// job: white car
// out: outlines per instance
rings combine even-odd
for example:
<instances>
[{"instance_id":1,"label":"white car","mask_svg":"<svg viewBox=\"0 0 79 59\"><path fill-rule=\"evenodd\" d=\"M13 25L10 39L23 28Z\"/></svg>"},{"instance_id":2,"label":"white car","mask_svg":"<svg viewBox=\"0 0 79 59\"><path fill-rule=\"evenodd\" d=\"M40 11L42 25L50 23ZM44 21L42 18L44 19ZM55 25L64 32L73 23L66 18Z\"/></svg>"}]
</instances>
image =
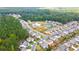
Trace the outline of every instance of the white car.
<instances>
[{"instance_id":1,"label":"white car","mask_svg":"<svg viewBox=\"0 0 79 59\"><path fill-rule=\"evenodd\" d=\"M22 45L20 45L20 48L26 48L28 46Z\"/></svg>"}]
</instances>

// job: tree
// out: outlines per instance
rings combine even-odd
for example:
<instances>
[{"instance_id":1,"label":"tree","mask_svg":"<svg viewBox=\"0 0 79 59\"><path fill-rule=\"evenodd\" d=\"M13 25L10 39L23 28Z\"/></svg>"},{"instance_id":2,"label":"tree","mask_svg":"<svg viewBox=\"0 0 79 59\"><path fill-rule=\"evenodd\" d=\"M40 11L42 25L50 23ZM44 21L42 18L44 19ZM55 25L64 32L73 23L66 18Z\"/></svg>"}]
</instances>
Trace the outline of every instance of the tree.
<instances>
[{"instance_id":1,"label":"tree","mask_svg":"<svg viewBox=\"0 0 79 59\"><path fill-rule=\"evenodd\" d=\"M27 38L28 37L28 33L27 30L23 29L19 21L20 20L15 19L14 17L8 16L1 16L0 19L0 37L1 41L0 46L0 50L20 50L18 48L19 46L19 42L22 40Z\"/></svg>"}]
</instances>

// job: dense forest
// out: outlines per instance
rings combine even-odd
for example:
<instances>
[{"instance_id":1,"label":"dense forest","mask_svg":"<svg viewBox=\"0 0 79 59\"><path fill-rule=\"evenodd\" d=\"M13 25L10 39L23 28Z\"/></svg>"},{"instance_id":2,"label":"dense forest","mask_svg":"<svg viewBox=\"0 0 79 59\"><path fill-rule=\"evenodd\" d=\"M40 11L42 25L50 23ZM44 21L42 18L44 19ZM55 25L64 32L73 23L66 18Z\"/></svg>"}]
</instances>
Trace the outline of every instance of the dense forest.
<instances>
[{"instance_id":1,"label":"dense forest","mask_svg":"<svg viewBox=\"0 0 79 59\"><path fill-rule=\"evenodd\" d=\"M10 13L12 14L16 13L14 14L19 14L23 17L20 18L23 19L27 21L27 20L36 21L46 21L44 20L57 21L62 23L66 23L72 21L78 21L79 19L79 8L56 8L48 9L36 7L26 7L28 8L22 7L23 8L19 7L15 8L16 7L12 8L8 8L10 7L6 8L0 8L0 15L6 15Z\"/></svg>"},{"instance_id":2,"label":"dense forest","mask_svg":"<svg viewBox=\"0 0 79 59\"><path fill-rule=\"evenodd\" d=\"M15 19L14 17L8 16L0 16L0 50L11 50L9 51L13 50L11 51L15 50L19 50L18 46L19 48L19 42L22 40L26 39L28 37L28 33L27 30L23 29L19 21L20 20Z\"/></svg>"}]
</instances>

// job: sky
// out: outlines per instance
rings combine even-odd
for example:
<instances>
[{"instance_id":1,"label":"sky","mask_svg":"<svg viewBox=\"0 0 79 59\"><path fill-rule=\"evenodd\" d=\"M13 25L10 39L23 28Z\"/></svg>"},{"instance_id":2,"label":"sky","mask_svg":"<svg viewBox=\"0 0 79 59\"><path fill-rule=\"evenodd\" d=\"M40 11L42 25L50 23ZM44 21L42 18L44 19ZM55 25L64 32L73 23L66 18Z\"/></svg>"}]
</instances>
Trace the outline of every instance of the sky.
<instances>
[{"instance_id":1,"label":"sky","mask_svg":"<svg viewBox=\"0 0 79 59\"><path fill-rule=\"evenodd\" d=\"M79 0L0 0L0 7L79 7Z\"/></svg>"}]
</instances>

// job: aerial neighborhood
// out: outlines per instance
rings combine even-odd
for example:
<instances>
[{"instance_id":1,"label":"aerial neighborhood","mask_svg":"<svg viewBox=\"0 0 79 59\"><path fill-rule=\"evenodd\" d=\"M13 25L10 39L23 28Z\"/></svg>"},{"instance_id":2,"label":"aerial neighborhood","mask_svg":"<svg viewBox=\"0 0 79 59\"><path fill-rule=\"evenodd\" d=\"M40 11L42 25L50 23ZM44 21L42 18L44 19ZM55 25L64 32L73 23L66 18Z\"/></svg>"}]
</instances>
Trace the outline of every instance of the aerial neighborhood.
<instances>
[{"instance_id":1,"label":"aerial neighborhood","mask_svg":"<svg viewBox=\"0 0 79 59\"><path fill-rule=\"evenodd\" d=\"M0 32L1 30L0 35L0 50L19 51L17 50L22 51L79 51L79 15L76 11L74 12L73 13L72 9L75 10L79 9L77 7L77 9L75 8L71 8L71 10L67 9L69 8L56 8L56 9L52 11L49 9L45 9L45 10L38 8L22 8L24 9L20 8L15 8L8 10L10 9L4 8L7 10L1 9L0 14Z\"/></svg>"},{"instance_id":2,"label":"aerial neighborhood","mask_svg":"<svg viewBox=\"0 0 79 59\"><path fill-rule=\"evenodd\" d=\"M78 35L74 35L76 36L68 39L70 40L66 41L65 40L61 42L60 42L62 38L63 37L64 37L78 30L79 32L79 22L78 21L74 21L64 24L58 22L52 21L35 21L37 22L27 21L27 22L21 19L20 20L20 21L24 29L25 28L26 29L27 28L29 33L29 37L22 43L21 44L19 47L22 51L45 51L49 49L51 49L51 51L68 51L79 50L79 36ZM13 16L15 17L14 14ZM53 47L55 48L52 48Z\"/></svg>"}]
</instances>

